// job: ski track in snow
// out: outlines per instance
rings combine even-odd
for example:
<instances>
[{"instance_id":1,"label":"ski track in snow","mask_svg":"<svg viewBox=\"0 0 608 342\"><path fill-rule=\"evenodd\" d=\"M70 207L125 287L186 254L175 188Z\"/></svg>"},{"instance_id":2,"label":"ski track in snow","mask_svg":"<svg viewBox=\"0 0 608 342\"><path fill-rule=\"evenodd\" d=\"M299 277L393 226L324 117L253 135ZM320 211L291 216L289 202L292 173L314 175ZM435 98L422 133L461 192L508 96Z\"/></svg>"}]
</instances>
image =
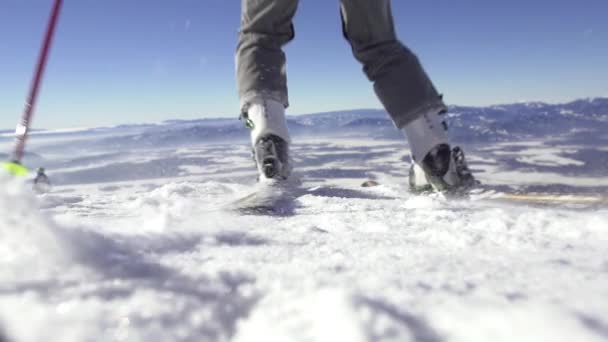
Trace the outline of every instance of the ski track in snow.
<instances>
[{"instance_id":1,"label":"ski track in snow","mask_svg":"<svg viewBox=\"0 0 608 342\"><path fill-rule=\"evenodd\" d=\"M239 215L223 209L224 205L252 191L253 167L245 145L235 149L219 146L169 149L153 154L120 155L113 181L102 177L101 171L112 171L112 160L97 160L88 167L75 161L57 167L66 179L72 172L81 183L56 186L53 193L35 197L27 184L0 176L0 329L8 341L344 341L607 341L608 333L608 208L600 206L590 208L522 205L488 201L448 201L439 197L414 196L404 191L408 166L405 145L366 139L332 141L304 140L294 146L297 179L301 181L292 206L281 215ZM480 170L481 178L492 179L493 171L526 185L526 170L499 171L497 158L506 154L498 149L470 153L473 167ZM148 173L125 175L123 171L135 163L159 166ZM531 143L538 155L527 153L524 162L544 161L542 144ZM581 166L559 159L559 149L550 147L556 166ZM380 180L381 187L361 188L359 183L368 178ZM165 171L166 160L177 160L178 166ZM567 173L556 178L557 184L568 181ZM542 171L531 180L538 184ZM196 163L197 154L205 163Z\"/></svg>"}]
</instances>

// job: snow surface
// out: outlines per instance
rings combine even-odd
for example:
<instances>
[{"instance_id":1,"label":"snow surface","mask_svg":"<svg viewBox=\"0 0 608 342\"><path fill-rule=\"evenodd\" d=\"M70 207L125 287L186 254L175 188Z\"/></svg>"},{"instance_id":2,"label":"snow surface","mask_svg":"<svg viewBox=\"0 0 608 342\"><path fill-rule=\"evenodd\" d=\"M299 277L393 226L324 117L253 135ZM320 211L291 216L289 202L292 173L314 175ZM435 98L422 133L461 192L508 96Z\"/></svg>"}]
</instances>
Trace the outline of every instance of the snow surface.
<instances>
[{"instance_id":1,"label":"snow surface","mask_svg":"<svg viewBox=\"0 0 608 342\"><path fill-rule=\"evenodd\" d=\"M8 341L419 341L608 341L608 208L604 205L532 205L487 200L450 201L437 197L415 196L405 192L409 162L404 142L361 137L349 139L324 138L298 139L293 147L298 185L292 206L280 215L241 215L224 209L226 204L253 191L255 175L247 144L201 144L133 150L108 147L55 157L48 170L56 185L52 193L35 197L29 183L0 175L0 330ZM592 179L605 181L607 172L594 165L589 146L563 143L562 147L545 141L518 142L514 144L465 146L472 167L484 182L507 183L511 188L606 194L606 188L593 186ZM383 185L373 188L359 187L365 179L375 179Z\"/></svg>"}]
</instances>

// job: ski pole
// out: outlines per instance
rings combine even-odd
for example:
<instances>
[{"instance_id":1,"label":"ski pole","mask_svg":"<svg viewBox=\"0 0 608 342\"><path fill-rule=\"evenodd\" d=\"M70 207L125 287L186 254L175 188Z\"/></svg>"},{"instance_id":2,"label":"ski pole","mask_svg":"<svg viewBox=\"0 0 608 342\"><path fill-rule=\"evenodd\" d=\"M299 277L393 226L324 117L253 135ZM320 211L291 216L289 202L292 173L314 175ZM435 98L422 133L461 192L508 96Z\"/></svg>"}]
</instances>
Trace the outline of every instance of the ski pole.
<instances>
[{"instance_id":1,"label":"ski pole","mask_svg":"<svg viewBox=\"0 0 608 342\"><path fill-rule=\"evenodd\" d=\"M12 160L5 167L10 173L21 175L27 171L21 164L25 149L25 146L30 126L42 79L46 66L50 49L63 0L55 0L44 38L43 43L36 66L33 79L28 96L26 100L25 107L21 121L17 126L15 133L16 135L16 142Z\"/></svg>"}]
</instances>

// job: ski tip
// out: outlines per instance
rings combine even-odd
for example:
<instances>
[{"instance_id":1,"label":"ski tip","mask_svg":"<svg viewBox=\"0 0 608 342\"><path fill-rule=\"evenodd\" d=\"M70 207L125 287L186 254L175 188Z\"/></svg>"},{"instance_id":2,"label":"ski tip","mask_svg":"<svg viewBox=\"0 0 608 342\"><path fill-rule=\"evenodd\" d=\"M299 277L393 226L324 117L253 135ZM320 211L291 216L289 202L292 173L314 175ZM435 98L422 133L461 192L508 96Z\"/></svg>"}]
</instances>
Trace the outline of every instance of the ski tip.
<instances>
[{"instance_id":1,"label":"ski tip","mask_svg":"<svg viewBox=\"0 0 608 342\"><path fill-rule=\"evenodd\" d=\"M2 168L3 168L9 173L15 176L26 176L29 172L27 168L18 162L13 161L11 162L6 162L2 163Z\"/></svg>"},{"instance_id":2,"label":"ski tip","mask_svg":"<svg viewBox=\"0 0 608 342\"><path fill-rule=\"evenodd\" d=\"M498 197L500 199L504 199L513 201L530 202L555 203L563 203L582 204L586 203L593 204L608 204L608 197L598 195L556 194L534 194L504 194Z\"/></svg>"},{"instance_id":3,"label":"ski tip","mask_svg":"<svg viewBox=\"0 0 608 342\"><path fill-rule=\"evenodd\" d=\"M380 183L376 181L372 180L367 180L361 184L361 187L375 187L380 185Z\"/></svg>"}]
</instances>

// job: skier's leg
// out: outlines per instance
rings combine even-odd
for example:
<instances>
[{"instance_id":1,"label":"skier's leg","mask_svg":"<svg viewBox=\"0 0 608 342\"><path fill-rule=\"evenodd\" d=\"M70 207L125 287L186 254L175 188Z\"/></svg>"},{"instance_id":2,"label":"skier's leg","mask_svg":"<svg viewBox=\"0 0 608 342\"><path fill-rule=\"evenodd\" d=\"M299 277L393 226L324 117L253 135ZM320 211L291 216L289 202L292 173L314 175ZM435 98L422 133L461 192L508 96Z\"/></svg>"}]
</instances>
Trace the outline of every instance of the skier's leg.
<instances>
[{"instance_id":1,"label":"skier's leg","mask_svg":"<svg viewBox=\"0 0 608 342\"><path fill-rule=\"evenodd\" d=\"M288 96L285 65L286 59L282 47L294 38L292 19L297 8L298 0L242 0L241 28L236 56L238 89L241 103L241 113L251 131L251 138L256 164L261 178L284 179L288 177L291 169L289 161L289 145L290 139L285 118L285 109L288 105Z\"/></svg>"},{"instance_id":2,"label":"skier's leg","mask_svg":"<svg viewBox=\"0 0 608 342\"><path fill-rule=\"evenodd\" d=\"M437 190L442 190L473 182L460 149L452 150L448 144L447 127L444 118L447 108L415 55L397 39L391 11L390 0L341 0L341 12L345 37L351 45L355 58L362 63L364 71L374 86L377 95L397 127L405 133L408 139L414 166L410 175L410 183L417 191L431 186Z\"/></svg>"},{"instance_id":3,"label":"skier's leg","mask_svg":"<svg viewBox=\"0 0 608 342\"><path fill-rule=\"evenodd\" d=\"M298 6L298 0L242 0L241 24L236 55L237 81L241 104L241 108L245 111L252 100L258 98L270 99L280 103L285 107L289 106L286 76L286 57L281 48L294 38L292 19Z\"/></svg>"},{"instance_id":4,"label":"skier's leg","mask_svg":"<svg viewBox=\"0 0 608 342\"><path fill-rule=\"evenodd\" d=\"M345 38L350 42L355 58L363 64L363 69L369 80L373 82L376 93L398 128L402 128L407 124L432 109L439 111L446 109L438 93L420 64L417 57L397 39L389 0L341 0L341 11Z\"/></svg>"}]
</instances>

